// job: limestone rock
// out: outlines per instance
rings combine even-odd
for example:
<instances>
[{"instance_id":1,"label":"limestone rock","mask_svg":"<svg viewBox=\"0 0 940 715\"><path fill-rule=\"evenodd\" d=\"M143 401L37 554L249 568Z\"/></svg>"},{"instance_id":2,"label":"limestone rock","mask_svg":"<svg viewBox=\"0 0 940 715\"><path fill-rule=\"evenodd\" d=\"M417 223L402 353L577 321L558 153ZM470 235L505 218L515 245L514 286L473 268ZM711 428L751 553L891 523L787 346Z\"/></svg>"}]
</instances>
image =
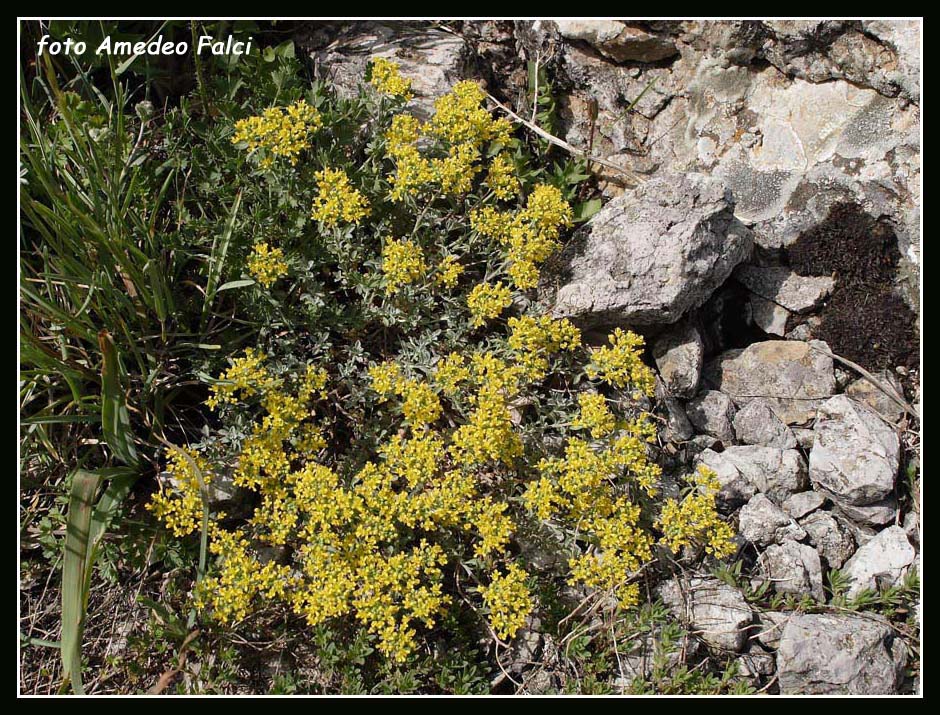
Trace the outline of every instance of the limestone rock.
<instances>
[{"instance_id":1,"label":"limestone rock","mask_svg":"<svg viewBox=\"0 0 940 715\"><path fill-rule=\"evenodd\" d=\"M704 392L694 399L689 401L686 406L686 414L694 426L701 432L712 436L729 445L733 443L735 435L733 427L733 421L735 408L733 402L728 396L721 392L710 390Z\"/></svg>"},{"instance_id":2,"label":"limestone rock","mask_svg":"<svg viewBox=\"0 0 940 715\"><path fill-rule=\"evenodd\" d=\"M882 500L892 492L899 465L899 441L896 432L889 427L869 408L844 395L837 395L820 405L814 429L816 434L809 458L809 474L814 486L832 495L836 502L847 505L866 506Z\"/></svg>"},{"instance_id":3,"label":"limestone rock","mask_svg":"<svg viewBox=\"0 0 940 715\"><path fill-rule=\"evenodd\" d=\"M777 649L784 629L786 625L795 614L791 612L773 611L764 611L757 614L757 619L758 623L755 627L754 639L761 644L770 649Z\"/></svg>"},{"instance_id":4,"label":"limestone rock","mask_svg":"<svg viewBox=\"0 0 940 715\"><path fill-rule=\"evenodd\" d=\"M671 394L677 397L689 398L695 395L702 370L704 348L701 336L691 323L683 322L667 330L653 342L653 355L663 381Z\"/></svg>"},{"instance_id":5,"label":"limestone rock","mask_svg":"<svg viewBox=\"0 0 940 715\"><path fill-rule=\"evenodd\" d=\"M735 414L733 422L734 430L738 441L746 445L755 445L788 449L797 447L797 442L792 430L778 418L774 412L762 398L755 398L748 402Z\"/></svg>"},{"instance_id":6,"label":"limestone rock","mask_svg":"<svg viewBox=\"0 0 940 715\"><path fill-rule=\"evenodd\" d=\"M855 551L855 541L850 530L836 519L831 513L823 511L815 511L799 521L808 536L809 543L816 548L821 558L825 559L829 567L839 569L852 555Z\"/></svg>"},{"instance_id":7,"label":"limestone rock","mask_svg":"<svg viewBox=\"0 0 940 715\"><path fill-rule=\"evenodd\" d=\"M701 305L748 254L752 240L748 230L734 218L734 204L731 194L720 180L701 174L680 174L657 177L608 203L589 223L582 237L573 241L567 255L570 276L557 292L553 311L556 316L577 318L586 325L623 323L635 325L667 324L676 322L690 309Z\"/></svg>"},{"instance_id":8,"label":"limestone rock","mask_svg":"<svg viewBox=\"0 0 940 715\"><path fill-rule=\"evenodd\" d=\"M773 654L765 651L757 644L753 644L737 659L738 665L738 671L740 675L758 681L773 675L775 671L775 658Z\"/></svg>"},{"instance_id":9,"label":"limestone rock","mask_svg":"<svg viewBox=\"0 0 940 715\"><path fill-rule=\"evenodd\" d=\"M434 100L449 91L456 82L470 75L470 51L462 37L426 26L418 26L403 22L389 23L369 22L360 24L355 33L341 36L330 45L316 53L313 58L322 75L328 78L341 96L350 96L355 94L365 75L368 63L375 58L387 58L398 63L402 76L412 81L412 90L415 97L409 104L409 110L424 120L432 114Z\"/></svg>"},{"instance_id":10,"label":"limestone rock","mask_svg":"<svg viewBox=\"0 0 940 715\"><path fill-rule=\"evenodd\" d=\"M787 424L803 423L813 418L817 408L835 389L832 358L812 348L816 347L829 352L828 346L822 341L799 342L793 341L775 340L755 343L744 349L727 351L706 365L703 373L706 383L727 394L740 406L757 397L763 398L780 419Z\"/></svg>"},{"instance_id":11,"label":"limestone rock","mask_svg":"<svg viewBox=\"0 0 940 715\"><path fill-rule=\"evenodd\" d=\"M661 586L659 592L664 601L678 619L689 624L700 637L711 647L738 652L744 647L753 617L753 613L740 591L717 579L693 577L687 581L672 579Z\"/></svg>"},{"instance_id":12,"label":"limestone rock","mask_svg":"<svg viewBox=\"0 0 940 715\"><path fill-rule=\"evenodd\" d=\"M761 556L759 561L763 575L770 580L775 591L782 594L808 595L820 603L825 601L822 579L821 563L817 551L812 547L792 541L787 541L780 545L774 544L768 547Z\"/></svg>"},{"instance_id":13,"label":"limestone rock","mask_svg":"<svg viewBox=\"0 0 940 715\"><path fill-rule=\"evenodd\" d=\"M785 336L791 313L783 306L755 294L750 294L748 301L752 323L764 332L770 335Z\"/></svg>"},{"instance_id":14,"label":"limestone rock","mask_svg":"<svg viewBox=\"0 0 940 715\"><path fill-rule=\"evenodd\" d=\"M853 522L861 526L880 528L895 521L898 513L898 501L892 494L884 499L869 505L859 506L846 503L836 502L836 509Z\"/></svg>"},{"instance_id":15,"label":"limestone rock","mask_svg":"<svg viewBox=\"0 0 940 715\"><path fill-rule=\"evenodd\" d=\"M755 487L741 472L735 463L728 459L725 452L718 453L709 448L701 452L696 459L696 465L701 464L711 469L716 473L721 488L716 498L716 503L720 511L729 513L749 500L757 491Z\"/></svg>"},{"instance_id":16,"label":"limestone rock","mask_svg":"<svg viewBox=\"0 0 940 715\"><path fill-rule=\"evenodd\" d=\"M767 546L772 543L781 543L787 540L799 541L806 538L807 534L791 517L773 503L763 494L757 493L741 510L739 516L739 533L747 540L759 546Z\"/></svg>"},{"instance_id":17,"label":"limestone rock","mask_svg":"<svg viewBox=\"0 0 940 715\"><path fill-rule=\"evenodd\" d=\"M847 594L853 596L866 589L877 590L895 585L899 583L907 569L914 561L916 554L914 549L911 545L903 528L898 526L892 526L883 530L861 547L844 565L843 572L848 576L850 583Z\"/></svg>"},{"instance_id":18,"label":"limestone rock","mask_svg":"<svg viewBox=\"0 0 940 715\"><path fill-rule=\"evenodd\" d=\"M897 402L891 398L865 378L860 378L847 386L844 393L849 397L869 407L890 423L897 423L900 419L904 412ZM885 370L875 374L877 379L895 392L899 397L903 397L903 389L895 373Z\"/></svg>"},{"instance_id":19,"label":"limestone rock","mask_svg":"<svg viewBox=\"0 0 940 715\"><path fill-rule=\"evenodd\" d=\"M780 266L758 266L750 264L742 264L735 269L734 277L753 293L792 312L799 313L807 312L817 307L830 293L834 285L834 279L827 277L807 277L799 276L786 267Z\"/></svg>"},{"instance_id":20,"label":"limestone rock","mask_svg":"<svg viewBox=\"0 0 940 715\"><path fill-rule=\"evenodd\" d=\"M694 431L692 425L678 399L668 396L661 399L666 408L667 414L667 422L665 430L663 432L663 436L666 441L677 443L686 441L693 437Z\"/></svg>"},{"instance_id":21,"label":"limestone rock","mask_svg":"<svg viewBox=\"0 0 940 715\"><path fill-rule=\"evenodd\" d=\"M651 33L639 28L629 26L622 22L613 20L558 20L556 23L560 34L566 39L586 42L603 55L616 62L634 61L647 62L654 62L674 56L678 53L674 41L665 36Z\"/></svg>"},{"instance_id":22,"label":"limestone rock","mask_svg":"<svg viewBox=\"0 0 940 715\"><path fill-rule=\"evenodd\" d=\"M822 508L826 502L826 497L818 492L812 491L806 491L793 494L784 501L782 507L793 519L800 519L810 513Z\"/></svg>"},{"instance_id":23,"label":"limestone rock","mask_svg":"<svg viewBox=\"0 0 940 715\"><path fill-rule=\"evenodd\" d=\"M791 618L784 629L777 652L777 673L782 694L896 694L902 679L907 659L906 648L883 617L870 614L801 614Z\"/></svg>"},{"instance_id":24,"label":"limestone rock","mask_svg":"<svg viewBox=\"0 0 940 715\"><path fill-rule=\"evenodd\" d=\"M782 450L771 447L751 446L732 446L725 449L723 453L724 458L737 468L740 474L756 488L776 504L781 504L792 494L805 490L808 485L805 461L797 450Z\"/></svg>"}]
</instances>

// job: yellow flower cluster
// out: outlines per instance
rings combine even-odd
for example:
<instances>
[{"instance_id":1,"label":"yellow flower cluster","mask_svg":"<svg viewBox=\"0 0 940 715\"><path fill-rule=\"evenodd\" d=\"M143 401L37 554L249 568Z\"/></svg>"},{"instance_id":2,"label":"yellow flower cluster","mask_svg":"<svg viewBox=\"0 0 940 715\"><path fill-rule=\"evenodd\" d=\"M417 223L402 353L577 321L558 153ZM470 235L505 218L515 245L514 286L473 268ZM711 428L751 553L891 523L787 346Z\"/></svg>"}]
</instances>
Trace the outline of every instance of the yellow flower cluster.
<instances>
[{"instance_id":1,"label":"yellow flower cluster","mask_svg":"<svg viewBox=\"0 0 940 715\"><path fill-rule=\"evenodd\" d=\"M542 184L535 187L527 200L525 208L515 213L501 212L488 205L471 213L471 227L480 234L498 242L508 248L509 274L515 286L522 291L537 286L539 275L538 265L545 261L558 247L557 239L562 227L572 225L572 212L570 206L556 187Z\"/></svg>"},{"instance_id":2,"label":"yellow flower cluster","mask_svg":"<svg viewBox=\"0 0 940 715\"><path fill-rule=\"evenodd\" d=\"M311 216L326 228L331 228L343 222L356 224L371 212L368 201L358 190L353 188L344 170L325 168L315 173L319 191L313 201Z\"/></svg>"},{"instance_id":3,"label":"yellow flower cluster","mask_svg":"<svg viewBox=\"0 0 940 715\"><path fill-rule=\"evenodd\" d=\"M279 565L272 561L263 564L250 553L250 543L245 537L229 532L214 524L210 530L209 552L217 558L217 573L202 580L197 588L197 605L202 608L211 607L215 618L223 623L232 623L242 620L249 614L253 601L262 595L267 600L282 598L296 584L290 566Z\"/></svg>"},{"instance_id":4,"label":"yellow flower cluster","mask_svg":"<svg viewBox=\"0 0 940 715\"><path fill-rule=\"evenodd\" d=\"M292 165L296 164L299 154L309 146L309 136L320 128L322 121L319 112L301 99L288 107L273 107L265 110L263 114L236 121L232 144L245 144L249 152L261 151L263 153L260 163L264 169L272 166L276 158L286 158Z\"/></svg>"},{"instance_id":5,"label":"yellow flower cluster","mask_svg":"<svg viewBox=\"0 0 940 715\"><path fill-rule=\"evenodd\" d=\"M498 199L505 200L512 199L519 191L520 183L515 174L515 170L511 159L506 153L500 153L493 158L489 167L485 183Z\"/></svg>"},{"instance_id":6,"label":"yellow flower cluster","mask_svg":"<svg viewBox=\"0 0 940 715\"><path fill-rule=\"evenodd\" d=\"M326 373L311 366L297 381L293 393L285 389L286 383L268 379L261 401L265 414L243 444L235 482L261 495L250 524L256 541L274 545L297 544L294 566L259 559L247 535L228 531L216 522L211 531L211 552L218 557L214 572L200 584L198 603L225 623L243 619L259 598L284 601L312 624L350 613L378 638L378 648L392 660L403 661L416 646L417 624L432 627L449 598L443 592L443 568L448 559L441 546L429 538L444 529L456 529L474 536L474 554L488 560L506 551L515 526L506 502L478 492L473 470L466 461L459 470L448 469L445 437L427 428L409 439L396 434L380 450L381 462L369 462L347 482L331 468L315 460L316 453L293 447L310 442L318 452L325 445L321 429L307 421L315 415L308 402L325 389ZM405 418L427 427L441 408L428 384L405 378L396 363L384 363L369 370L375 387L383 395L400 394L415 410ZM486 395L503 400L519 379L492 355L475 356L466 369L466 381L478 384ZM532 606L509 582L492 590L493 626L505 634ZM497 454L510 427L504 401L495 426L485 395L475 401L481 415L476 424ZM402 533L418 529L429 536L416 544L402 545ZM253 375L265 370L259 360L251 366Z\"/></svg>"},{"instance_id":7,"label":"yellow flower cluster","mask_svg":"<svg viewBox=\"0 0 940 715\"><path fill-rule=\"evenodd\" d=\"M265 391L272 386L272 379L264 365L265 355L252 348L246 348L244 357L233 359L231 367L222 374L217 381L210 388L210 396L206 403L210 409L214 409L223 404L236 402L238 393L244 398L248 398Z\"/></svg>"},{"instance_id":8,"label":"yellow flower cluster","mask_svg":"<svg viewBox=\"0 0 940 715\"><path fill-rule=\"evenodd\" d=\"M417 118L409 114L397 114L392 119L390 127L385 136L387 153L393 157L399 157L415 146L422 134L422 125Z\"/></svg>"},{"instance_id":9,"label":"yellow flower cluster","mask_svg":"<svg viewBox=\"0 0 940 715\"><path fill-rule=\"evenodd\" d=\"M403 379L402 373L398 364L393 362L387 362L376 365L369 369L368 373L372 382L372 387L374 391L378 393L383 401L390 396L398 393L400 383Z\"/></svg>"},{"instance_id":10,"label":"yellow flower cluster","mask_svg":"<svg viewBox=\"0 0 940 715\"><path fill-rule=\"evenodd\" d=\"M452 352L442 358L435 369L434 379L445 395L454 396L459 392L461 383L469 381L471 377L471 371L466 365L466 360L462 354Z\"/></svg>"},{"instance_id":11,"label":"yellow flower cluster","mask_svg":"<svg viewBox=\"0 0 940 715\"><path fill-rule=\"evenodd\" d=\"M639 597L638 585L628 581L645 562L651 560L653 537L639 525L641 508L624 498L620 498L614 503L609 514L589 518L586 525L595 535L597 549L569 561L571 583L581 582L590 587L611 591L623 608L631 608L637 604Z\"/></svg>"},{"instance_id":12,"label":"yellow flower cluster","mask_svg":"<svg viewBox=\"0 0 940 715\"><path fill-rule=\"evenodd\" d=\"M684 546L703 545L706 552L720 559L734 553L733 529L719 517L716 507L716 496L720 488L717 476L713 471L702 465L690 479L693 486L692 490L683 500L670 499L666 501L655 525L663 532L662 543L675 553Z\"/></svg>"},{"instance_id":13,"label":"yellow flower cluster","mask_svg":"<svg viewBox=\"0 0 940 715\"><path fill-rule=\"evenodd\" d=\"M482 105L486 98L486 93L476 82L466 80L456 83L451 92L436 100L434 114L430 121L429 133L454 145L466 143L478 148L489 142L507 145L512 128L511 124L504 118L495 119Z\"/></svg>"},{"instance_id":14,"label":"yellow flower cluster","mask_svg":"<svg viewBox=\"0 0 940 715\"><path fill-rule=\"evenodd\" d=\"M610 346L605 346L593 352L591 365L587 368L587 375L592 378L598 377L612 385L621 388L632 387L635 395L652 396L655 388L655 376L651 369L642 362L641 353L644 346L644 339L635 333L617 328L609 337Z\"/></svg>"},{"instance_id":15,"label":"yellow flower cluster","mask_svg":"<svg viewBox=\"0 0 940 715\"><path fill-rule=\"evenodd\" d=\"M579 398L580 413L571 426L576 429L585 429L590 431L592 437L601 438L611 433L616 428L616 419L608 407L606 400L603 395L596 393L580 393Z\"/></svg>"},{"instance_id":16,"label":"yellow flower cluster","mask_svg":"<svg viewBox=\"0 0 940 715\"><path fill-rule=\"evenodd\" d=\"M471 359L470 380L478 386L476 391L470 395L470 402L473 406L467 422L459 427L452 436L451 453L456 462L472 466L484 465L490 461L511 465L524 452L520 436L514 431L508 401L517 394L520 384L521 372L518 367L508 365L491 353L474 354Z\"/></svg>"},{"instance_id":17,"label":"yellow flower cluster","mask_svg":"<svg viewBox=\"0 0 940 715\"><path fill-rule=\"evenodd\" d=\"M426 382L410 379L403 376L398 365L394 363L385 363L371 367L369 372L373 388L383 401L393 394L403 398L402 411L406 422L416 430L431 424L440 417L442 410L439 398L430 385Z\"/></svg>"},{"instance_id":18,"label":"yellow flower cluster","mask_svg":"<svg viewBox=\"0 0 940 715\"><path fill-rule=\"evenodd\" d=\"M457 283L464 271L464 267L456 256L449 255L444 257L438 265L435 279L438 284L448 288L453 288Z\"/></svg>"},{"instance_id":19,"label":"yellow flower cluster","mask_svg":"<svg viewBox=\"0 0 940 715\"><path fill-rule=\"evenodd\" d=\"M516 564L511 564L507 567L505 575L495 571L491 576L489 585L480 587L479 590L490 613L489 619L498 637L505 640L513 638L525 622L526 617L534 607L533 598L526 583L528 574Z\"/></svg>"},{"instance_id":20,"label":"yellow flower cluster","mask_svg":"<svg viewBox=\"0 0 940 715\"><path fill-rule=\"evenodd\" d=\"M213 481L214 476L207 461L203 457L188 450L174 448L169 452L166 470L170 476L170 488L154 495L145 508L151 511L178 537L185 536L199 529L203 516L203 489Z\"/></svg>"},{"instance_id":21,"label":"yellow flower cluster","mask_svg":"<svg viewBox=\"0 0 940 715\"><path fill-rule=\"evenodd\" d=\"M311 215L323 230L359 222L376 211L376 231L401 230L419 216L411 237L383 240L380 271L389 297L411 286L439 290L460 287L460 295L438 295L444 304L468 306L462 323L449 310L441 321L389 322L387 331L359 331L364 359L380 350L389 358L366 372L380 404L363 403L356 374L327 394L327 372L313 365L294 373L265 366L265 355L248 349L212 384L208 406L234 405L221 416L255 414L247 435L234 443L233 481L252 494L253 513L236 524L211 514L210 549L215 563L196 591L199 606L227 624L242 619L262 604L279 603L314 625L341 618L374 635L379 652L400 663L419 646L419 630L438 626L456 573L472 569L493 630L501 640L515 637L536 604L523 565L512 556L520 511L557 524L586 548L569 562L569 581L613 593L626 608L638 602L637 574L650 559L657 540L647 508L660 483L661 469L650 459L656 431L650 415L622 412L618 401L551 372L586 356L577 326L548 316L513 316L490 331L468 331L509 312L515 292L538 286L540 266L558 249L561 231L572 224L572 210L560 189L542 183L511 208L523 186L508 145L512 124L487 112L485 91L474 82L461 82L436 102L433 116L425 123L406 113L394 115L383 140L391 164L389 199L408 202L390 212L355 188L345 171L326 167L317 172ZM715 510L716 476L700 469L687 496L666 501L653 527L663 534L658 542L675 551L693 543L720 557L731 552L731 530ZM203 458L183 452L168 455L173 483L147 506L179 536L196 531L205 512L201 494L213 473ZM651 396L654 373L642 363L643 338L618 328L605 346L591 351L588 377ZM264 129L259 120L239 127L249 148L295 161L321 120L316 112L299 104L253 119L291 123L292 129ZM288 271L282 251L260 242L252 251L247 270L266 288ZM411 85L391 60L374 59L370 81L377 93L410 100ZM458 223L469 207L460 199L480 186L468 233ZM460 281L465 270L483 270L484 263L490 273L465 293ZM482 236L491 242L481 261L460 253ZM559 396L577 391L577 414L557 410ZM532 429L548 425L565 440L539 439ZM382 185L366 164L362 187ZM379 411L373 424L363 425L370 409ZM410 306L397 300L389 309L402 310ZM412 199L427 199L423 211Z\"/></svg>"},{"instance_id":22,"label":"yellow flower cluster","mask_svg":"<svg viewBox=\"0 0 940 715\"><path fill-rule=\"evenodd\" d=\"M467 304L471 314L471 326L476 327L482 326L489 319L496 318L507 308L512 304L512 293L508 286L504 286L501 281L494 284L482 283L475 286L468 295Z\"/></svg>"},{"instance_id":23,"label":"yellow flower cluster","mask_svg":"<svg viewBox=\"0 0 940 715\"><path fill-rule=\"evenodd\" d=\"M579 347L581 339L580 331L567 319L555 320L548 316L536 318L529 316L513 317L508 320L510 331L508 344L515 353L526 378L533 381L540 380L546 376L549 368L549 357L563 350L571 351Z\"/></svg>"},{"instance_id":24,"label":"yellow flower cluster","mask_svg":"<svg viewBox=\"0 0 940 715\"><path fill-rule=\"evenodd\" d=\"M412 99L411 87L412 81L401 76L399 64L386 58L379 57L374 59L372 63L371 78L370 82L375 89L381 93L395 97L399 97L406 101Z\"/></svg>"},{"instance_id":25,"label":"yellow flower cluster","mask_svg":"<svg viewBox=\"0 0 940 715\"><path fill-rule=\"evenodd\" d=\"M588 552L570 561L570 581L610 591L623 607L631 607L638 601L638 589L630 580L642 565L652 557L653 536L640 525L642 509L627 493L618 497L610 485L619 484L654 495L661 476L661 469L649 460L646 447L655 437L655 427L646 417L625 422L618 431L612 414L601 395L582 394L579 400L582 410L575 426L594 430L594 438L607 440L601 447L595 447L585 440L574 438L568 440L563 458L544 458L538 465L541 476L529 484L523 498L526 507L541 520L560 519L577 527L594 544Z\"/></svg>"},{"instance_id":26,"label":"yellow flower cluster","mask_svg":"<svg viewBox=\"0 0 940 715\"><path fill-rule=\"evenodd\" d=\"M425 275L428 269L421 247L411 240L388 240L382 250L382 271L385 276L385 289L387 294L391 295L399 291L401 287L418 281Z\"/></svg>"},{"instance_id":27,"label":"yellow flower cluster","mask_svg":"<svg viewBox=\"0 0 940 715\"><path fill-rule=\"evenodd\" d=\"M283 251L278 247L270 248L267 243L259 243L254 246L247 262L248 272L258 283L267 288L274 284L278 278L287 273L287 264L284 259Z\"/></svg>"},{"instance_id":28,"label":"yellow flower cluster","mask_svg":"<svg viewBox=\"0 0 940 715\"><path fill-rule=\"evenodd\" d=\"M444 196L459 197L469 192L480 169L479 164L485 144L491 142L506 145L513 127L506 119L495 119L482 105L486 95L476 83L465 81L456 84L451 92L436 100L434 116L424 126L414 117L402 114L394 117L385 137L387 154L395 162L395 173L389 178L392 185L390 199L400 201L409 196L415 197L431 185ZM487 184L498 197L509 199L518 189L518 180L514 175L511 161L499 154L493 161L488 173ZM446 143L444 156L425 156L417 145L422 137Z\"/></svg>"},{"instance_id":29,"label":"yellow flower cluster","mask_svg":"<svg viewBox=\"0 0 940 715\"><path fill-rule=\"evenodd\" d=\"M480 152L474 145L464 143L451 147L445 157L431 159L431 170L443 194L447 196L459 197L471 191L473 181L480 168L474 165L480 159Z\"/></svg>"}]
</instances>

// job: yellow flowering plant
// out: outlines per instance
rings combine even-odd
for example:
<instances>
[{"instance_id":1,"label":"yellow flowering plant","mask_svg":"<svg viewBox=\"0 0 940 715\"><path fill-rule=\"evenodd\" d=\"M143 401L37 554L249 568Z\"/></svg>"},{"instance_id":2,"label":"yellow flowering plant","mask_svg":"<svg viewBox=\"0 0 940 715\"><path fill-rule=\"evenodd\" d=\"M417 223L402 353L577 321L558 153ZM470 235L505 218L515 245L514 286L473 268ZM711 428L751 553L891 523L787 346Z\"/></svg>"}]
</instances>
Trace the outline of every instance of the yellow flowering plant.
<instances>
[{"instance_id":1,"label":"yellow flowering plant","mask_svg":"<svg viewBox=\"0 0 940 715\"><path fill-rule=\"evenodd\" d=\"M167 456L173 477L151 501L151 511L182 539L197 530L207 509L210 568L195 590L204 617L235 626L261 609L282 608L313 629L327 623L364 632L388 661L403 662L461 610L488 624L496 644L512 640L541 605L540 589L570 585L612 595L627 609L639 603L638 577L659 549L675 553L690 546L720 557L729 553L731 532L716 511L714 474L699 473L688 496L658 504L661 469L654 461L655 421L641 406L653 395L654 373L642 362L643 337L617 329L605 345L593 346L570 320L552 318L540 287L543 268L575 223L577 182L532 166L532 154L506 118L493 114L480 83L462 80L436 101L428 119L410 113L411 83L388 57L374 60L357 98L340 98L318 86L306 102L266 110L235 125L234 147L275 159L260 166L264 188L245 197L233 255L257 286L237 293L232 322L249 313L264 326L218 365L206 399L217 431L200 445ZM547 572L525 557L525 534L547 529L560 534L561 572ZM193 464L206 482L228 478L241 495L240 512L206 503Z\"/></svg>"}]
</instances>

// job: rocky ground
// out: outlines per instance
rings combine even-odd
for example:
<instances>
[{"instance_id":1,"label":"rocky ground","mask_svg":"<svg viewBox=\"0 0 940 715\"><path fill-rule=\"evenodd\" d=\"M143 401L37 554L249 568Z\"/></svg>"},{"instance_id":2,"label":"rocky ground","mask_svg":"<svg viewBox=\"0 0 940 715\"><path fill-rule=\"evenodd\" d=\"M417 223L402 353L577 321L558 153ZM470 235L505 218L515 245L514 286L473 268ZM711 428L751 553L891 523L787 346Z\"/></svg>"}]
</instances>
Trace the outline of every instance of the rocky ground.
<instances>
[{"instance_id":1,"label":"rocky ground","mask_svg":"<svg viewBox=\"0 0 940 715\"><path fill-rule=\"evenodd\" d=\"M720 475L722 507L738 524L740 556L750 567L744 578L822 607L760 612L737 587L703 573L660 585L660 596L707 650L740 654L739 670L773 693L893 693L918 687L905 677L915 653L894 624L879 614L834 606L830 572L839 569L842 598L899 584L919 563L920 509L916 478L919 457L920 27L916 21L817 21L679 22L560 21L463 23L439 28L426 25L326 24L309 29L304 39L320 73L351 87L372 55L396 58L418 92L413 107L420 114L459 77L483 77L493 95L519 110L526 104L526 62L550 68L561 117L560 139L604 162L593 165L607 203L568 247L544 295L555 315L571 317L588 329L627 325L645 334L660 377L657 408L664 418L661 458L676 473L702 462ZM642 669L642 654L628 658L628 669Z\"/></svg>"}]
</instances>

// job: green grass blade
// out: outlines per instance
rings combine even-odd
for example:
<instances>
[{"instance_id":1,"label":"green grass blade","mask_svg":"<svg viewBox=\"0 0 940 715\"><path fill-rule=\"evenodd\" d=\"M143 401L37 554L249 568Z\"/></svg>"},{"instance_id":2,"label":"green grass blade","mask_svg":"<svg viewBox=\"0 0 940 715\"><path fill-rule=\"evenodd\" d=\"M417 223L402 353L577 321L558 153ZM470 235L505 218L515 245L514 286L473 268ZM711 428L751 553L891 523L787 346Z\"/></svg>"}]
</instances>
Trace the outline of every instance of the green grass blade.
<instances>
[{"instance_id":1,"label":"green grass blade","mask_svg":"<svg viewBox=\"0 0 940 715\"><path fill-rule=\"evenodd\" d=\"M85 618L88 576L89 533L93 509L93 501L100 479L99 475L78 469L73 475L67 520L67 529L64 548L62 587L62 616L61 655L65 676L76 694L84 694L81 672L81 649Z\"/></svg>"},{"instance_id":2,"label":"green grass blade","mask_svg":"<svg viewBox=\"0 0 940 715\"><path fill-rule=\"evenodd\" d=\"M134 468L120 467L98 470L101 476L110 478L110 482L99 499L94 509L89 532L88 569L90 570L97 555L97 548L118 510L139 476L138 472Z\"/></svg>"},{"instance_id":3,"label":"green grass blade","mask_svg":"<svg viewBox=\"0 0 940 715\"><path fill-rule=\"evenodd\" d=\"M102 379L102 401L101 410L102 426L106 442L111 448L116 456L127 465L136 466L138 462L128 411L121 382L120 366L116 347L109 333L103 329L99 334L99 346L103 356Z\"/></svg>"},{"instance_id":4,"label":"green grass blade","mask_svg":"<svg viewBox=\"0 0 940 715\"><path fill-rule=\"evenodd\" d=\"M209 259L208 274L204 305L203 306L202 321L204 326L210 309L215 297L234 230L235 223L241 200L242 194L240 190L237 194L221 237L213 243Z\"/></svg>"}]
</instances>

